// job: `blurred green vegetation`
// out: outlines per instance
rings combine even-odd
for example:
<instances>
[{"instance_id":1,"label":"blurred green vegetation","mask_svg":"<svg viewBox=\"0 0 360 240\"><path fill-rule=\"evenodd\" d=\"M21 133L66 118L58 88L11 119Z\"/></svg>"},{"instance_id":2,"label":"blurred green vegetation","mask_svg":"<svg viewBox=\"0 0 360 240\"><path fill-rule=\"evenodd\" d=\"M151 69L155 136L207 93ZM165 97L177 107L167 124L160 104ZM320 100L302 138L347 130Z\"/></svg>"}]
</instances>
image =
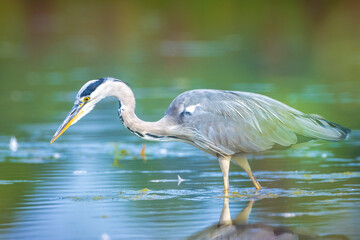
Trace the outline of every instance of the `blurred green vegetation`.
<instances>
[{"instance_id":1,"label":"blurred green vegetation","mask_svg":"<svg viewBox=\"0 0 360 240\"><path fill-rule=\"evenodd\" d=\"M133 86L138 88L175 86L183 90L195 88L214 88L243 90L241 83L271 84L272 90L264 93L283 101L306 112L317 112L352 128L359 128L360 114L354 114L354 109L358 108L360 101L358 94L360 71L359 1L277 1L266 3L259 1L244 2L236 1L198 1L187 4L176 1L57 1L37 0L31 1L5 0L0 2L0 109L7 112L0 120L0 133L10 133L18 123L47 121L59 109L66 110L70 106L63 102L72 101L73 95L66 93L76 90L87 80L105 76L113 76L129 82ZM337 104L334 109L324 102L315 105L306 99L307 95L289 99L289 94L311 90L314 84L323 88ZM170 100L156 102L164 109ZM150 114L151 107L144 107L145 114Z\"/></svg>"}]
</instances>

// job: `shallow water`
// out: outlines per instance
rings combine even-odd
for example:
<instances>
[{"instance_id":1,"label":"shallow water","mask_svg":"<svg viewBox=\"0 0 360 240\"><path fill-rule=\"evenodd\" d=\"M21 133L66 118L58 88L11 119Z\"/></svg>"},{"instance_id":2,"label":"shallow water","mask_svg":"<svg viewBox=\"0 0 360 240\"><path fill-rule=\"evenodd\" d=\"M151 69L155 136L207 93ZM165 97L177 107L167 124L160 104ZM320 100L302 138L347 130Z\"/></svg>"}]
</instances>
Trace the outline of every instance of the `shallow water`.
<instances>
[{"instance_id":1,"label":"shallow water","mask_svg":"<svg viewBox=\"0 0 360 240\"><path fill-rule=\"evenodd\" d=\"M219 219L223 204L222 176L216 159L186 144L171 142L145 142L125 131L118 120L111 121L106 119L116 111L103 105L82 123L72 126L69 132L51 146L48 142L52 133L46 129L55 129L65 112L59 115L59 119L50 124L31 124L21 127L30 137L19 139L17 152L12 152L9 148L9 136L0 137L1 174L0 187L2 194L1 201L0 232L3 239L57 239L97 239L108 236L114 239L121 238L149 238L153 239L186 238L216 223ZM272 152L250 157L252 167L256 176L264 188L256 192L246 174L235 165L231 165L230 184L230 210L234 218L247 204L249 200L256 200L247 223L252 224L262 223L272 226L282 226L317 235L339 234L355 239L360 234L356 223L360 216L358 205L360 201L360 157L359 152L360 132L355 130L347 141L339 143L315 142L299 148ZM146 143L146 158L140 157L140 150ZM177 175L184 179L180 183ZM31 135L39 130L36 137ZM108 122L100 126L99 122Z\"/></svg>"},{"instance_id":2,"label":"shallow water","mask_svg":"<svg viewBox=\"0 0 360 240\"><path fill-rule=\"evenodd\" d=\"M1 82L0 94L0 239L165 239L208 238L231 229L217 227L225 203L228 201L232 220L253 200L253 206L246 225L236 225L236 234L244 234L244 228L253 233L259 233L260 229L288 229L300 235L300 239L315 239L319 236L338 235L335 239L359 239L360 199L360 166L359 61L358 44L360 40L352 26L359 26L355 6L343 2L323 10L326 14L319 15L310 4L287 4L268 12L258 4L223 5L221 9L214 3L209 3L208 9L203 9L203 5L185 6L113 3L101 4L95 1L82 4L59 1L40 1L42 8L24 1L1 1L0 6L1 25L0 44ZM307 113L316 113L354 130L345 142L315 141L282 151L275 151L249 156L251 166L263 189L256 192L247 174L234 164L230 167L230 195L224 197L222 175L216 159L189 145L175 142L146 142L133 135L124 128L117 116L118 102L112 98L99 103L92 113L73 126L53 144L49 144L50 139L70 109L77 91L87 80L109 75L130 82L137 99L137 114L145 120L157 120L162 116L172 99L183 91L196 88L213 88L255 92L268 95ZM18 145L16 151L13 142L11 151L9 144L12 136L16 136ZM146 145L146 158L140 155L141 148ZM287 21L278 18L288 12ZM311 18L322 24L313 24Z\"/></svg>"}]
</instances>

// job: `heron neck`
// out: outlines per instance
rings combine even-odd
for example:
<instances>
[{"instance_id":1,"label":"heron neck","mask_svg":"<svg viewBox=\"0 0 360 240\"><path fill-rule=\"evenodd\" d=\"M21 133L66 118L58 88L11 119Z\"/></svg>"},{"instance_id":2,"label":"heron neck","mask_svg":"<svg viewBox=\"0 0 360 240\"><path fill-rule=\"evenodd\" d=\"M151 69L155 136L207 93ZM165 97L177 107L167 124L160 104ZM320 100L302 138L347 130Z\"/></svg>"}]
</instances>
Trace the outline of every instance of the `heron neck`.
<instances>
[{"instance_id":1,"label":"heron neck","mask_svg":"<svg viewBox=\"0 0 360 240\"><path fill-rule=\"evenodd\" d=\"M123 83L119 83L114 86L115 90L112 95L118 99L120 103L119 114L120 117L126 127L137 136L146 138L146 136L155 136L160 138L164 136L168 135L168 126L164 124L163 125L164 117L158 121L154 122L150 122L144 121L137 117L135 111L136 103L134 95L130 87Z\"/></svg>"}]
</instances>

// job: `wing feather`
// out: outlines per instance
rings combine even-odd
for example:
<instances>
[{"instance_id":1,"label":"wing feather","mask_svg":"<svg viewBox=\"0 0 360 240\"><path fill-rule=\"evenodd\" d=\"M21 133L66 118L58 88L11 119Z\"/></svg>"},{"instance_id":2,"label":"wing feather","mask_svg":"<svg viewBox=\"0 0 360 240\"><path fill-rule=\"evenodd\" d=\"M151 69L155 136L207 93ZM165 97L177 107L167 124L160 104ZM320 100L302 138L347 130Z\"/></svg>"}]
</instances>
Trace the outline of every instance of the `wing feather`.
<instances>
[{"instance_id":1,"label":"wing feather","mask_svg":"<svg viewBox=\"0 0 360 240\"><path fill-rule=\"evenodd\" d=\"M243 92L212 90L191 90L180 95L172 102L166 114L173 116L181 126L185 126L192 129L193 137L192 142L204 149L208 149L218 154L225 154L229 155L239 152L258 152L273 148L277 144L283 146L290 146L297 143L298 139L297 135L301 135L311 138L315 138L336 141L342 140L349 134L350 130L316 115L309 114L305 114L280 102L268 97L259 94ZM190 106L195 106L195 110L191 112L186 112L186 108Z\"/></svg>"}]
</instances>

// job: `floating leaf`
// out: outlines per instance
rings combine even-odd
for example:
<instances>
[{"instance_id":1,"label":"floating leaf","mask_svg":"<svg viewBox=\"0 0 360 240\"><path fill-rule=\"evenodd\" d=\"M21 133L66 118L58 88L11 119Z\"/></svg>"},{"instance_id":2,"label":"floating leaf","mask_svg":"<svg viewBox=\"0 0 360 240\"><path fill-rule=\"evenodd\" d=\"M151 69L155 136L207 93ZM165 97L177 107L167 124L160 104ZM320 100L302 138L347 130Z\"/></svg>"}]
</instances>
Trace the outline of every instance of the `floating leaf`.
<instances>
[{"instance_id":1,"label":"floating leaf","mask_svg":"<svg viewBox=\"0 0 360 240\"><path fill-rule=\"evenodd\" d=\"M360 175L360 173L355 172L351 172L347 171L349 172L345 172L342 174L347 175Z\"/></svg>"},{"instance_id":2,"label":"floating leaf","mask_svg":"<svg viewBox=\"0 0 360 240\"><path fill-rule=\"evenodd\" d=\"M280 196L278 194L268 193L266 195L271 198L277 198Z\"/></svg>"},{"instance_id":3,"label":"floating leaf","mask_svg":"<svg viewBox=\"0 0 360 240\"><path fill-rule=\"evenodd\" d=\"M121 148L120 153L122 156L126 156L128 154L127 150L123 149L122 150Z\"/></svg>"},{"instance_id":4,"label":"floating leaf","mask_svg":"<svg viewBox=\"0 0 360 240\"><path fill-rule=\"evenodd\" d=\"M297 190L290 193L294 195L299 195L304 193L304 191L299 189L300 190Z\"/></svg>"},{"instance_id":5,"label":"floating leaf","mask_svg":"<svg viewBox=\"0 0 360 240\"><path fill-rule=\"evenodd\" d=\"M96 201L97 200L102 200L105 198L102 196L95 196L91 199L94 200Z\"/></svg>"},{"instance_id":6,"label":"floating leaf","mask_svg":"<svg viewBox=\"0 0 360 240\"><path fill-rule=\"evenodd\" d=\"M303 177L310 179L311 177L311 175L309 174L303 174Z\"/></svg>"}]
</instances>

